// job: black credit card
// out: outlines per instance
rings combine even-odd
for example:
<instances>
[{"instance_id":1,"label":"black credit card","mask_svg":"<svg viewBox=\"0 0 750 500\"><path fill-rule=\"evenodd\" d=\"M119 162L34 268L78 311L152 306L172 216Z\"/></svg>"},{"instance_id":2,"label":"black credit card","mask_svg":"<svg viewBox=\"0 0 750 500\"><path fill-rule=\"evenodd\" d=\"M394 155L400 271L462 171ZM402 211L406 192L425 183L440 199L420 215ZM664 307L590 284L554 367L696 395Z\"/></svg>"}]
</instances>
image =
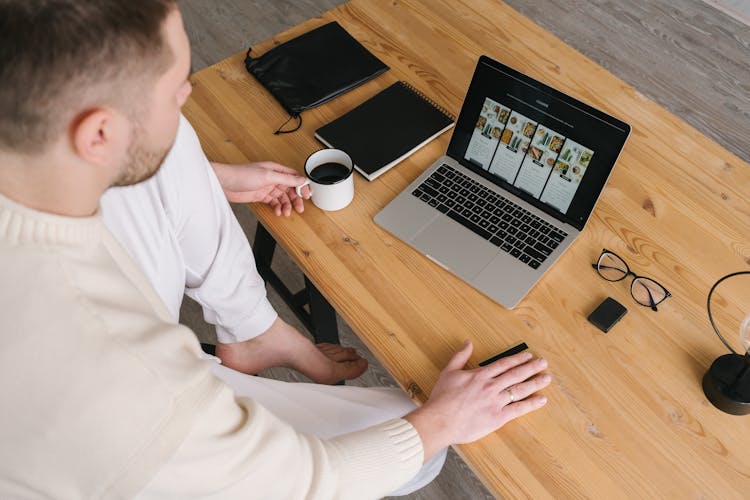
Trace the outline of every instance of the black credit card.
<instances>
[{"instance_id":1,"label":"black credit card","mask_svg":"<svg viewBox=\"0 0 750 500\"><path fill-rule=\"evenodd\" d=\"M494 362L502 358L510 356L521 352L529 348L526 343L521 343L505 351L483 361L479 363L479 366L485 366Z\"/></svg>"}]
</instances>

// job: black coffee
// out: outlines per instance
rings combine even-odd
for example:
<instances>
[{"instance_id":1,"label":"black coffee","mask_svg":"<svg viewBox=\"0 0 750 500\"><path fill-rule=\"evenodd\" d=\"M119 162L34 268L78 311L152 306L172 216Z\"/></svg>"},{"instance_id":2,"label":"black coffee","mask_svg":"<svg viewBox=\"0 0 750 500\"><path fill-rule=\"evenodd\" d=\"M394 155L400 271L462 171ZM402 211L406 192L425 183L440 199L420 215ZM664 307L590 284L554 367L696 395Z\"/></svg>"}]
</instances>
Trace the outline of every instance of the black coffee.
<instances>
[{"instance_id":1,"label":"black coffee","mask_svg":"<svg viewBox=\"0 0 750 500\"><path fill-rule=\"evenodd\" d=\"M328 162L315 167L309 174L310 178L315 182L322 184L333 184L342 180L349 176L350 170L348 167L339 163L332 162Z\"/></svg>"}]
</instances>

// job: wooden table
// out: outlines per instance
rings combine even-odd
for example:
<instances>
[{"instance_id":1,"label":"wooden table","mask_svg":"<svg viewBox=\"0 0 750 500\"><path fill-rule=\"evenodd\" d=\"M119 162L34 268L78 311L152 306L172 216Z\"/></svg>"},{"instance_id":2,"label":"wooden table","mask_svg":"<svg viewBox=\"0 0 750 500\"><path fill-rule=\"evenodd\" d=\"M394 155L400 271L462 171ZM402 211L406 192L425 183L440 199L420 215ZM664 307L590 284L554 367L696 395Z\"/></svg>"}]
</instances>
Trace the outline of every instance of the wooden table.
<instances>
[{"instance_id":1,"label":"wooden table","mask_svg":"<svg viewBox=\"0 0 750 500\"><path fill-rule=\"evenodd\" d=\"M323 213L309 203L304 215L278 219L264 206L252 206L259 219L403 387L417 400L423 402L449 357L467 337L475 342L474 364L522 339L549 361L555 380L547 391L549 406L475 443L456 448L494 494L510 497L672 497L746 498L750 493L750 418L723 414L706 401L699 382L712 361L725 351L706 320L706 295L712 283L725 274L750 265L750 212L745 194L750 190L750 166L510 8L493 0L355 0L253 48L259 52L334 19L392 68L385 75L326 105L305 113L301 131L277 137L271 133L287 118L282 109L244 70L241 53L193 75L194 93L184 111L196 128L209 157L226 163L272 159L301 170L306 155L320 147L312 132L399 79L405 79L457 114L479 55L484 53L619 117L633 126L633 133L593 215L581 237L516 309L507 311L375 225L371 218L448 147L448 133L371 184L357 175L355 202L343 212ZM637 273L656 278L674 294L655 312L635 304L625 283L606 283L590 268L604 246L623 256ZM721 287L714 300L718 324L737 348L737 325L750 306L749 281L740 278ZM631 310L612 332L605 335L585 321L588 313L609 294Z\"/></svg>"}]
</instances>

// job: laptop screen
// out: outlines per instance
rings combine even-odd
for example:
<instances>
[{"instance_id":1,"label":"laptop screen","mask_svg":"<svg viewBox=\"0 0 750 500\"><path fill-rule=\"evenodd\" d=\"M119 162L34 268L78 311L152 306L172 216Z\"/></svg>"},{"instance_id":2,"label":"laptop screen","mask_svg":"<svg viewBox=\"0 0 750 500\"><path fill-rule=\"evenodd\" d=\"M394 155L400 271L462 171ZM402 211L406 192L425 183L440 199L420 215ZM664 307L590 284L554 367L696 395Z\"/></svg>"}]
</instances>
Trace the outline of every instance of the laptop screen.
<instances>
[{"instance_id":1,"label":"laptop screen","mask_svg":"<svg viewBox=\"0 0 750 500\"><path fill-rule=\"evenodd\" d=\"M448 151L449 156L560 220L582 229L588 219L627 138L630 128L627 124L482 55L479 61L460 114Z\"/></svg>"}]
</instances>

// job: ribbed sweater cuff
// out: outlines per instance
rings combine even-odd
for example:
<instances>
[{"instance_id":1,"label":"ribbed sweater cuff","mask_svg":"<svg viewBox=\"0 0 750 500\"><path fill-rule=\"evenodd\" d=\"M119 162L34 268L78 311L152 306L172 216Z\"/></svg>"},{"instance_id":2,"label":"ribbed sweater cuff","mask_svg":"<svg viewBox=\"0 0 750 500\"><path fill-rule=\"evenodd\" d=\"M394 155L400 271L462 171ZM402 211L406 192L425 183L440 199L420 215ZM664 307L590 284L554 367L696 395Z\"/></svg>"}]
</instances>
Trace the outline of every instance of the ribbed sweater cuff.
<instances>
[{"instance_id":1,"label":"ribbed sweater cuff","mask_svg":"<svg viewBox=\"0 0 750 500\"><path fill-rule=\"evenodd\" d=\"M423 461L423 448L421 440L415 428L404 419L394 419L361 431L347 434L328 441L328 445L334 448L339 460L337 474L343 492L359 492L354 496L381 497L391 492L414 477L421 468Z\"/></svg>"}]
</instances>

